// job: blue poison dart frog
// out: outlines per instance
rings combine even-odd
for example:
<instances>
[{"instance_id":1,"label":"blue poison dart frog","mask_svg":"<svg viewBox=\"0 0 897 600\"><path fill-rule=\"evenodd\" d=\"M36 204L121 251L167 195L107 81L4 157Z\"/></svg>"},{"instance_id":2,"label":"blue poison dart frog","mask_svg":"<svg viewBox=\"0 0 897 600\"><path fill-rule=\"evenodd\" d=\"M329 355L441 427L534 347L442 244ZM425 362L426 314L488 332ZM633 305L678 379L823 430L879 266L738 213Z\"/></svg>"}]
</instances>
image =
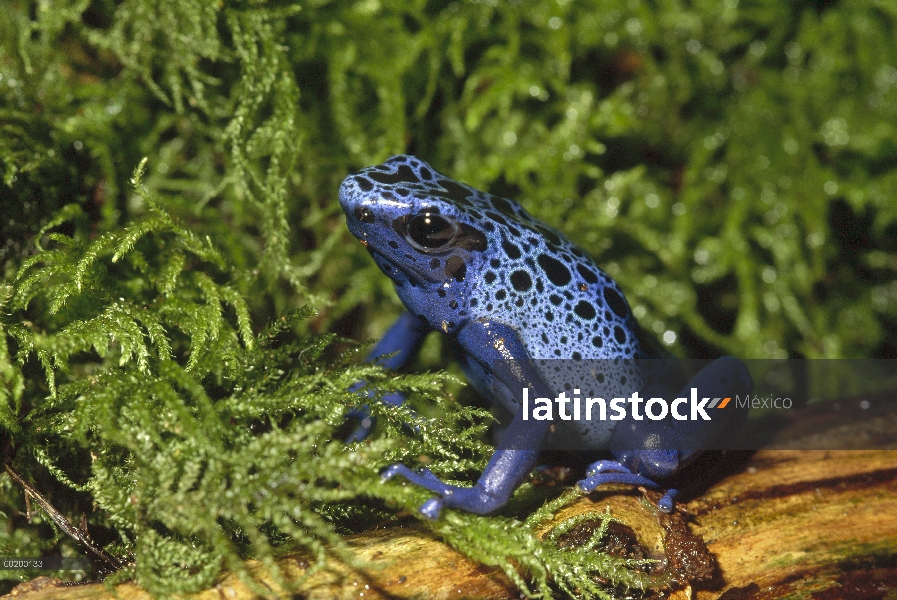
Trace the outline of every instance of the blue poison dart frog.
<instances>
[{"instance_id":1,"label":"blue poison dart frog","mask_svg":"<svg viewBox=\"0 0 897 600\"><path fill-rule=\"evenodd\" d=\"M413 156L401 155L347 177L338 190L350 232L366 247L376 264L390 278L407 310L373 349L370 359L394 370L416 355L426 334L435 329L453 338L462 351L461 366L475 387L510 417L501 427L498 446L474 487L446 485L426 468L418 472L398 463L383 471L384 480L399 475L437 495L419 507L422 514L435 520L444 506L486 515L502 508L536 465L541 450L553 446L553 440L573 440L577 449L587 452L606 450L616 459L594 462L578 485L586 493L610 481L659 488L654 480L670 477L686 464L724 429L723 418L710 421L667 420L585 421L540 420L524 413L523 389L530 399L556 399L560 385L548 359L624 359L601 361L609 365L655 356L640 339L638 326L618 285L558 231L533 218L516 203L475 189L448 178ZM692 387L711 398L750 393L751 378L741 361L723 357L709 364L689 381L678 396L686 397ZM373 421L365 418L350 440L361 440L369 434ZM672 510L675 490L670 490L657 505L665 512ZM385 400L399 405L405 398L395 393ZM610 389L605 397L612 398L617 391Z\"/></svg>"}]
</instances>

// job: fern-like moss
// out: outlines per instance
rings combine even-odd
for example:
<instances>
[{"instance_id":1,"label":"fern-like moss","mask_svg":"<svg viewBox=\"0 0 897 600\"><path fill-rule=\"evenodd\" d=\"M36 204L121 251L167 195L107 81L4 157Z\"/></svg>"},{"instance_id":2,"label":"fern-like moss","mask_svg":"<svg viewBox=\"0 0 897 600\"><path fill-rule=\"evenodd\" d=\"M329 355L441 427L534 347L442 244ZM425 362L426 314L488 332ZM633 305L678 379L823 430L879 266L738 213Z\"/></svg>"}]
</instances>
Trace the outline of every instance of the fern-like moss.
<instances>
[{"instance_id":1,"label":"fern-like moss","mask_svg":"<svg viewBox=\"0 0 897 600\"><path fill-rule=\"evenodd\" d=\"M483 422L487 415L471 410L452 411L442 423L421 423L422 432L401 445L402 423L415 417L406 408L374 408L387 436L358 448L345 447L336 431L344 427L346 407L360 399L346 390L361 378L381 386L435 393L442 378L429 375L388 377L377 367L348 362L355 353L344 353L324 363L322 356L333 344L334 337L297 337L296 325L313 314L309 308L279 320L257 335L249 318L245 298L228 283L234 275L210 241L199 239L153 202L137 184L149 211L142 220L89 241L50 232L46 248L25 261L5 303L6 353L2 363L7 395L2 426L13 436L13 466L32 477L39 464L67 486L90 495L97 524L114 531L114 553L137 558L132 571L140 583L155 591L184 591L210 585L223 566L239 571L245 555L258 557L274 567L273 556L285 547L306 549L322 563L329 552L351 560L337 533L333 506L367 497L410 505L399 486L380 494L378 469L395 460L431 455L438 471L456 473L481 468L487 449L479 440L483 424L458 436L457 424L468 419ZM42 371L45 394L22 397L24 374L30 368Z\"/></svg>"}]
</instances>

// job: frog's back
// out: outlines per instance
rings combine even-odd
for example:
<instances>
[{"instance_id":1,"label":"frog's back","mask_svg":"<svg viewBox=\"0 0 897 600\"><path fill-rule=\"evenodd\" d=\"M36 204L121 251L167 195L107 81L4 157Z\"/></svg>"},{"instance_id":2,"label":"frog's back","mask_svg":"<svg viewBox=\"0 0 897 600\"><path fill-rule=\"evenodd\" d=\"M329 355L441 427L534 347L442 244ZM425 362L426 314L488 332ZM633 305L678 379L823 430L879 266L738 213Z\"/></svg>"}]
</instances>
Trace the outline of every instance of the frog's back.
<instances>
[{"instance_id":1,"label":"frog's back","mask_svg":"<svg viewBox=\"0 0 897 600\"><path fill-rule=\"evenodd\" d=\"M485 257L470 288L471 313L477 318L509 324L516 328L529 355L536 363L547 383L558 393L564 391L569 396L614 398L627 397L641 385L641 376L633 360L617 360L643 358L648 355L640 339L638 326L618 285L583 252L557 231L532 217L514 202L479 192L481 219L480 225L489 235L489 256ZM555 421L556 429L546 446L562 449L595 450L604 448L611 434L615 421ZM519 402L520 390L497 390L489 375L476 365L467 364L464 369L480 389L490 386L495 401L512 414Z\"/></svg>"},{"instance_id":2,"label":"frog's back","mask_svg":"<svg viewBox=\"0 0 897 600\"><path fill-rule=\"evenodd\" d=\"M641 352L631 311L616 283L593 263L588 256L556 231L528 215L521 207L504 199L486 195L485 202L502 211L484 210L481 226L488 230L495 227L490 236L490 252L471 290L471 308L479 318L500 320L517 327L532 359L574 359L632 358L639 356Z\"/></svg>"}]
</instances>

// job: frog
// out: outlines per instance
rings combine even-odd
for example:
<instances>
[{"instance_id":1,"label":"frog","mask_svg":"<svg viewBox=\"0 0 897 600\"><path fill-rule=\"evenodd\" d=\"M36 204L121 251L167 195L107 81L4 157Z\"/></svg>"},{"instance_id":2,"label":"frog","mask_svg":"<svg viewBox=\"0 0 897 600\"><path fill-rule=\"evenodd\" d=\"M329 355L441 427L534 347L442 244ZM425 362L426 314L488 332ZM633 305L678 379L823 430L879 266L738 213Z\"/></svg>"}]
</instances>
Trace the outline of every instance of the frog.
<instances>
[{"instance_id":1,"label":"frog","mask_svg":"<svg viewBox=\"0 0 897 600\"><path fill-rule=\"evenodd\" d=\"M728 426L724 418L708 422L666 419L662 422L643 419L576 421L537 419L526 412L527 400L557 398L561 386L572 392L570 382L561 384L550 364L557 359L586 363L597 358L610 369L607 381L634 382L633 361L658 357L663 353L646 340L619 285L584 252L559 231L530 215L518 202L473 188L450 178L414 155L399 155L345 177L338 191L339 200L349 231L364 246L379 269L390 278L405 310L371 351L368 360L389 369L400 369L417 355L427 335L435 330L450 338L458 350L460 366L473 387L496 406L502 422L497 428L497 446L477 482L471 487L447 484L425 467L416 471L399 462L381 471L383 480L401 477L435 494L418 508L423 516L435 520L445 507L485 515L499 511L538 464L540 453L560 439L586 453L604 452L613 457L594 461L577 485L586 494L609 482L661 489L660 482L679 472ZM724 356L703 367L679 392L684 397L698 388L703 400L749 394L753 382L742 361ZM354 413L362 419L349 441L361 441L369 435L375 423L361 410ZM663 513L673 510L676 489L668 489L656 505ZM404 403L404 395L393 392L383 400L396 405ZM620 392L610 388L608 397Z\"/></svg>"}]
</instances>

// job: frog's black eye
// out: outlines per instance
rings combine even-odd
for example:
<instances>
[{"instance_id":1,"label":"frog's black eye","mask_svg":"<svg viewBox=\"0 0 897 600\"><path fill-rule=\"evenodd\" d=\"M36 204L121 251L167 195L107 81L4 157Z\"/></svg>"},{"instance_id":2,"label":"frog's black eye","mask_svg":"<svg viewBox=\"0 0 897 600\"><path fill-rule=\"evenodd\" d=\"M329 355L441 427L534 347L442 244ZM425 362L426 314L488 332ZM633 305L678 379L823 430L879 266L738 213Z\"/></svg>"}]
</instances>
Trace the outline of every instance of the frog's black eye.
<instances>
[{"instance_id":1,"label":"frog's black eye","mask_svg":"<svg viewBox=\"0 0 897 600\"><path fill-rule=\"evenodd\" d=\"M438 251L445 248L451 244L459 230L458 224L453 220L440 215L434 212L424 212L411 218L407 225L406 238L412 246L419 250L426 252Z\"/></svg>"},{"instance_id":2,"label":"frog's black eye","mask_svg":"<svg viewBox=\"0 0 897 600\"><path fill-rule=\"evenodd\" d=\"M359 206L354 209L354 214L355 218L362 222L367 223L374 223L376 219L374 214L371 209L365 206Z\"/></svg>"}]
</instances>

